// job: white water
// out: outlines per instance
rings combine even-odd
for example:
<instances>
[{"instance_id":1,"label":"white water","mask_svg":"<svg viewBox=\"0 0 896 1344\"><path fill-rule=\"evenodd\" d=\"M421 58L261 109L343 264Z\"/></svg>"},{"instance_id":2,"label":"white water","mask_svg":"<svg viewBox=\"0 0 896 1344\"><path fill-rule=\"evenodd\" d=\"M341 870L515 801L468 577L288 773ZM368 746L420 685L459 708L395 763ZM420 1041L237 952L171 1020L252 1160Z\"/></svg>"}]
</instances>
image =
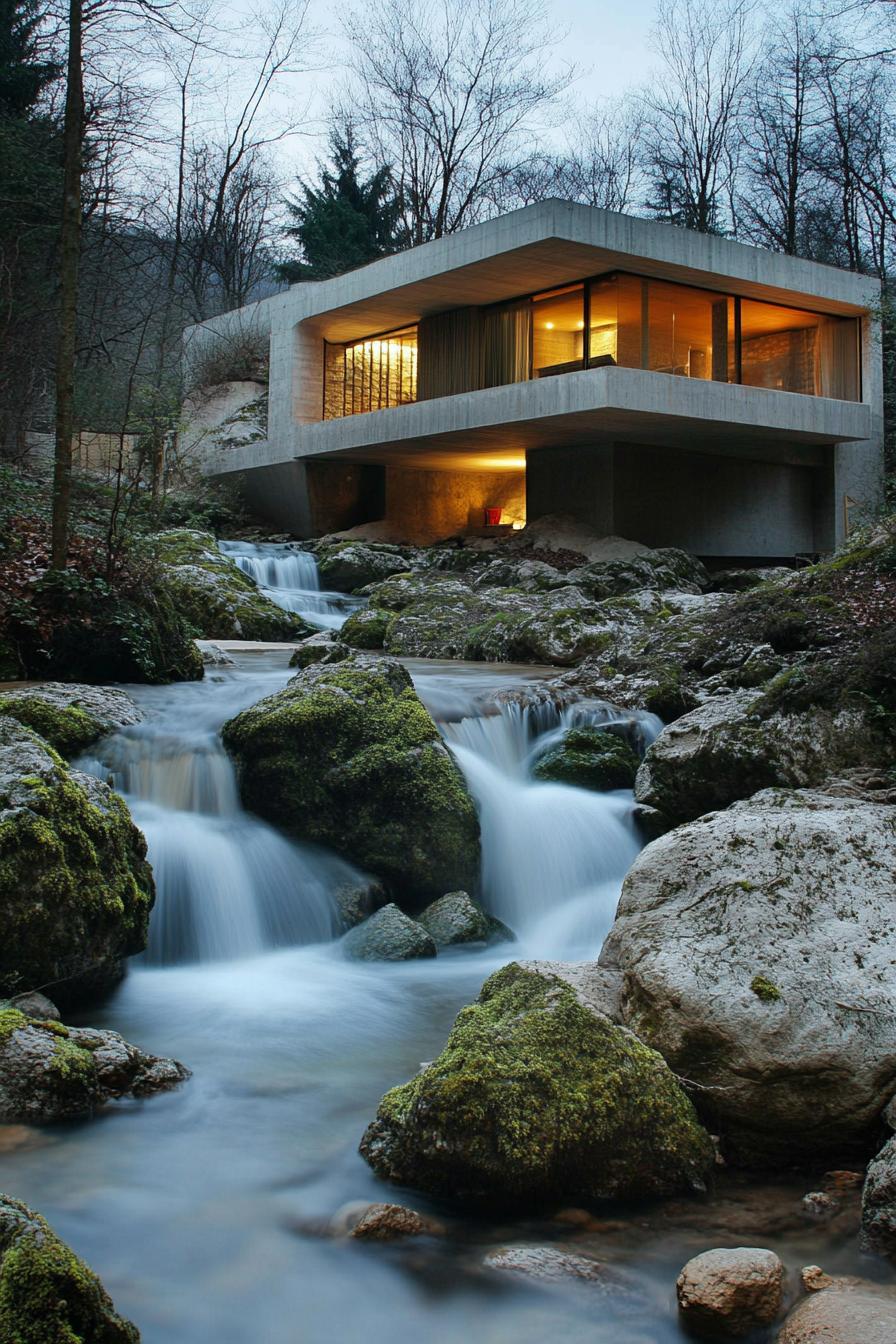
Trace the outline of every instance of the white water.
<instances>
[{"instance_id":1,"label":"white water","mask_svg":"<svg viewBox=\"0 0 896 1344\"><path fill-rule=\"evenodd\" d=\"M239 541L220 541L219 546L222 553L233 559L242 571L252 578L269 598L284 609L297 613L311 624L321 629L339 629L350 612L362 604L359 600L343 594L321 591L317 564L313 555L290 543L254 543Z\"/></svg>"},{"instance_id":2,"label":"white water","mask_svg":"<svg viewBox=\"0 0 896 1344\"><path fill-rule=\"evenodd\" d=\"M494 1279L482 1272L482 1255L506 1243L564 1242L581 1234L551 1221L466 1221L455 1209L378 1183L356 1149L382 1094L439 1052L457 1010L473 999L486 976L512 956L595 955L636 842L627 795L592 795L527 780L534 752L558 726L556 710L497 709L496 692L538 683L539 670L412 664L416 685L443 725L482 809L486 899L517 926L521 942L397 965L349 963L329 936L329 893L348 867L330 856L291 844L239 808L233 775L216 735L223 720L284 684L291 674L284 654L244 656L203 683L132 690L148 719L105 742L92 768L117 779L147 835L159 889L148 964L142 959L111 1001L85 1017L151 1050L183 1059L194 1075L176 1092L142 1102L119 1103L88 1122L44 1132L30 1145L0 1153L3 1190L37 1208L100 1275L120 1311L138 1323L144 1344L447 1344L468 1339L478 1344L684 1344L675 1311L674 1277L695 1250L744 1238L780 1251L792 1265L822 1262L832 1273L859 1271L840 1244L820 1243L822 1224L798 1218L803 1185L787 1194L800 1229L784 1245L779 1201L771 1224L744 1221L730 1196L717 1220L684 1202L614 1214L583 1248L629 1277L637 1297ZM348 1201L393 1199L433 1213L448 1225L446 1237L375 1247L321 1236L317 1229ZM574 709L599 721L606 709L592 704Z\"/></svg>"},{"instance_id":3,"label":"white water","mask_svg":"<svg viewBox=\"0 0 896 1344\"><path fill-rule=\"evenodd\" d=\"M218 731L224 720L286 682L289 671L265 671L250 678L243 672L225 670L210 674L204 683L142 690L138 695L149 712L147 720L106 739L97 755L80 764L111 783L127 798L134 820L146 836L157 888L146 961L159 965L242 958L273 948L326 941L338 930L332 892L339 883L359 879L354 869L334 856L290 841L270 826L242 810L233 766L224 752Z\"/></svg>"}]
</instances>

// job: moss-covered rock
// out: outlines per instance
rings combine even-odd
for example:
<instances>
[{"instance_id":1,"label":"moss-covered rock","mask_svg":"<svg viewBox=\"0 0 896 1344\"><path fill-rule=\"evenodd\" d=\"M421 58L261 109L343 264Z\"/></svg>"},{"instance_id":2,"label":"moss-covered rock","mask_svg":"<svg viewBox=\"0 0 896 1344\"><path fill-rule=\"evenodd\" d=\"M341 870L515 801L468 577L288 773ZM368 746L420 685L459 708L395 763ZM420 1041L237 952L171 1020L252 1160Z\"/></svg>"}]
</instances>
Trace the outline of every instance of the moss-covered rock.
<instances>
[{"instance_id":1,"label":"moss-covered rock","mask_svg":"<svg viewBox=\"0 0 896 1344\"><path fill-rule=\"evenodd\" d=\"M361 1153L378 1174L388 1179L436 1193L533 1205L573 1195L579 1200L656 1195L703 1188L714 1159L711 1141L698 1122L691 1103L659 1055L595 1009L581 992L558 974L512 963L486 981L477 1002L460 1012L442 1054L409 1082L387 1093L361 1143Z\"/></svg>"},{"instance_id":2,"label":"moss-covered rock","mask_svg":"<svg viewBox=\"0 0 896 1344\"><path fill-rule=\"evenodd\" d=\"M584 726L569 730L558 745L545 752L536 762L533 773L540 780L568 784L576 787L600 791L633 787L639 763L639 757L629 743L618 734L594 727Z\"/></svg>"},{"instance_id":3,"label":"moss-covered rock","mask_svg":"<svg viewBox=\"0 0 896 1344\"><path fill-rule=\"evenodd\" d=\"M385 906L346 934L342 942L343 953L351 959L365 961L404 961L435 956L437 952L436 943L424 927L410 918L393 903Z\"/></svg>"},{"instance_id":4,"label":"moss-covered rock","mask_svg":"<svg viewBox=\"0 0 896 1344\"><path fill-rule=\"evenodd\" d=\"M154 890L143 836L133 824L124 801L98 779L68 769L60 756L37 736L12 718L0 718L0 909L3 921L0 942L0 993L9 994L36 987L49 987L58 1003L80 1002L110 987L123 973L123 958L144 949Z\"/></svg>"},{"instance_id":5,"label":"moss-covered rock","mask_svg":"<svg viewBox=\"0 0 896 1344\"><path fill-rule=\"evenodd\" d=\"M514 935L501 921L490 915L465 892L459 891L446 894L427 907L418 917L418 922L428 933L438 947L444 947L475 942L494 942L513 939Z\"/></svg>"},{"instance_id":6,"label":"moss-covered rock","mask_svg":"<svg viewBox=\"0 0 896 1344\"><path fill-rule=\"evenodd\" d=\"M319 551L319 571L322 584L325 588L346 593L356 592L369 584L384 580L393 575L408 571L412 564L412 554L389 543L341 542L326 546Z\"/></svg>"},{"instance_id":7,"label":"moss-covered rock","mask_svg":"<svg viewBox=\"0 0 896 1344\"><path fill-rule=\"evenodd\" d=\"M142 1097L174 1087L187 1076L187 1070L175 1061L146 1054L112 1031L64 1026L61 1021L30 1018L13 1005L0 1006L0 1121L8 1123L50 1123L90 1115L110 1099L123 1096Z\"/></svg>"},{"instance_id":8,"label":"moss-covered rock","mask_svg":"<svg viewBox=\"0 0 896 1344\"><path fill-rule=\"evenodd\" d=\"M112 688L51 682L0 693L0 715L14 718L37 733L63 756L72 757L82 752L104 735L140 721L143 714L126 693Z\"/></svg>"},{"instance_id":9,"label":"moss-covered rock","mask_svg":"<svg viewBox=\"0 0 896 1344\"><path fill-rule=\"evenodd\" d=\"M342 661L350 655L352 649L331 631L321 631L301 641L289 659L289 667L305 668L317 663L332 663Z\"/></svg>"},{"instance_id":10,"label":"moss-covered rock","mask_svg":"<svg viewBox=\"0 0 896 1344\"><path fill-rule=\"evenodd\" d=\"M385 881L394 893L422 900L456 887L477 889L479 864L479 828L475 808L460 773L416 693L406 670L395 660L358 654L335 665L316 664L297 675L282 691L259 702L224 725L223 739L238 764L242 796L246 807L298 837L324 844Z\"/></svg>"},{"instance_id":11,"label":"moss-covered rock","mask_svg":"<svg viewBox=\"0 0 896 1344\"><path fill-rule=\"evenodd\" d=\"M393 613L376 608L366 608L350 614L340 632L340 638L347 644L355 648L375 650L383 648L387 629Z\"/></svg>"},{"instance_id":12,"label":"moss-covered rock","mask_svg":"<svg viewBox=\"0 0 896 1344\"><path fill-rule=\"evenodd\" d=\"M156 557L163 566L166 584L173 594L183 615L201 637L208 639L238 639L268 641L292 640L313 634L313 627L296 614L283 610L261 592L254 580L244 573L234 561L220 552L212 534L186 529L160 533L152 540Z\"/></svg>"},{"instance_id":13,"label":"moss-covered rock","mask_svg":"<svg viewBox=\"0 0 896 1344\"><path fill-rule=\"evenodd\" d=\"M0 1338L7 1344L139 1344L139 1333L135 1326L119 1316L98 1278L54 1233L45 1220L21 1203L3 1194L0 1198Z\"/></svg>"}]
</instances>

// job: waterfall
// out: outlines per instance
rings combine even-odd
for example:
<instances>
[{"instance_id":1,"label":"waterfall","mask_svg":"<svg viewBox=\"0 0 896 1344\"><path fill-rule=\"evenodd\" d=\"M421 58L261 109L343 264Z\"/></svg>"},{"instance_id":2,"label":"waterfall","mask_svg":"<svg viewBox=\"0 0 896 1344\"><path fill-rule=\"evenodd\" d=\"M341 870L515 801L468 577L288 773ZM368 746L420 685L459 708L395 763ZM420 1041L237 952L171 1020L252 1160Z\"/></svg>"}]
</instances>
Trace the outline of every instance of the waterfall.
<instances>
[{"instance_id":1,"label":"waterfall","mask_svg":"<svg viewBox=\"0 0 896 1344\"><path fill-rule=\"evenodd\" d=\"M546 699L485 705L481 697L470 703L471 714L439 724L479 807L482 838L482 885L485 904L541 955L595 954L613 921L622 879L642 845L633 821L633 799L629 790L598 793L562 784L541 782L530 773L539 756L573 726L626 722L630 740L643 751L662 726L656 716L640 712L626 713L599 702L585 701L561 707Z\"/></svg>"},{"instance_id":2,"label":"waterfall","mask_svg":"<svg viewBox=\"0 0 896 1344\"><path fill-rule=\"evenodd\" d=\"M337 593L321 591L317 564L313 555L290 543L254 543L239 541L220 541L218 545L222 553L235 561L239 568L257 583L260 589L276 604L303 617L310 624L322 629L339 629L351 611L363 604L363 600Z\"/></svg>"},{"instance_id":3,"label":"waterfall","mask_svg":"<svg viewBox=\"0 0 896 1344\"><path fill-rule=\"evenodd\" d=\"M146 835L157 891L145 961L158 965L243 958L272 948L328 941L339 927L332 893L340 885L365 879L340 858L294 842L242 809L233 767L221 744L217 729L226 718L271 689L270 676L250 678L239 672L219 675L217 684L143 689L136 694L152 711L146 721L118 732L101 744L97 756L80 761L81 767L111 782L127 799L135 822ZM285 670L276 677L275 690L291 675Z\"/></svg>"}]
</instances>

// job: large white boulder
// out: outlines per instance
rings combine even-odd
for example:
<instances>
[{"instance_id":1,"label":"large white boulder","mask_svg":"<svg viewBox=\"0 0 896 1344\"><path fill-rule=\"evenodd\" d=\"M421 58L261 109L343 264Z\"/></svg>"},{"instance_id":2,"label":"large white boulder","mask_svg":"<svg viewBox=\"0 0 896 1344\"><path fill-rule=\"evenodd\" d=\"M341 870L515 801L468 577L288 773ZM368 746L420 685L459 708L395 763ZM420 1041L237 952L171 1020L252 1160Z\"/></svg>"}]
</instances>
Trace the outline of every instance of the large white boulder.
<instances>
[{"instance_id":1,"label":"large white boulder","mask_svg":"<svg viewBox=\"0 0 896 1344\"><path fill-rule=\"evenodd\" d=\"M813 791L766 790L746 801L683 826L654 841L639 855L624 884L617 920L601 954L600 965L622 973L621 1020L664 1056L677 1075L694 1083L697 1106L721 1134L725 1151L738 1161L761 1162L869 1153L880 1114L896 1090L896 957L891 932L896 920L896 809L885 804Z\"/></svg>"}]
</instances>

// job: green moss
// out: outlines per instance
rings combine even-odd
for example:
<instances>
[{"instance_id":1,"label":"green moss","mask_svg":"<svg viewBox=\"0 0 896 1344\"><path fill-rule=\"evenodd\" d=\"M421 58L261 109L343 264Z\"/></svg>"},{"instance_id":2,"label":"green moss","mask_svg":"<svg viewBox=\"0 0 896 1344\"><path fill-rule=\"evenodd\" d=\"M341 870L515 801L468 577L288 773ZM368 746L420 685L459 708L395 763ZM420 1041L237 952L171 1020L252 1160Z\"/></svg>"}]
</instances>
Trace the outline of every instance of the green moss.
<instances>
[{"instance_id":1,"label":"green moss","mask_svg":"<svg viewBox=\"0 0 896 1344\"><path fill-rule=\"evenodd\" d=\"M0 795L0 906L4 913L3 941L0 945L0 992L11 993L53 983L55 996L65 993L67 980L90 973L109 975L120 958L144 950L154 892L144 838L133 824L124 801L111 792L97 791L100 807L69 774L60 756L39 742L47 764L41 776L18 780L18 790L28 790L23 801L18 793L13 807Z\"/></svg>"},{"instance_id":2,"label":"green moss","mask_svg":"<svg viewBox=\"0 0 896 1344\"><path fill-rule=\"evenodd\" d=\"M781 992L775 984L762 974L758 974L753 977L750 987L753 993L761 1000L766 1003L777 1002L782 998Z\"/></svg>"},{"instance_id":3,"label":"green moss","mask_svg":"<svg viewBox=\"0 0 896 1344\"><path fill-rule=\"evenodd\" d=\"M0 696L0 714L14 718L37 733L65 757L72 757L79 754L103 735L103 729L87 712L75 705L61 707L50 703L42 697L21 693Z\"/></svg>"},{"instance_id":4,"label":"green moss","mask_svg":"<svg viewBox=\"0 0 896 1344\"><path fill-rule=\"evenodd\" d=\"M27 1026L28 1020L21 1012L13 1008L2 1008L0 1012L0 1045L4 1044L15 1031Z\"/></svg>"},{"instance_id":5,"label":"green moss","mask_svg":"<svg viewBox=\"0 0 896 1344\"><path fill-rule=\"evenodd\" d=\"M475 889L478 884L478 820L463 779L401 665L389 660L358 661L357 657L336 664L315 666L300 674L281 692L248 709L223 726L224 743L238 760L242 793L246 806L297 836L329 846L389 882L395 890L424 898L458 888Z\"/></svg>"},{"instance_id":6,"label":"green moss","mask_svg":"<svg viewBox=\"0 0 896 1344\"><path fill-rule=\"evenodd\" d=\"M488 979L477 1002L459 1013L443 1053L412 1080L386 1094L362 1145L362 1153L382 1176L437 1192L532 1202L574 1194L583 1199L660 1193L701 1186L712 1164L712 1146L690 1102L659 1055L629 1033L585 1008L568 985L552 975L538 974L513 963Z\"/></svg>"},{"instance_id":7,"label":"green moss","mask_svg":"<svg viewBox=\"0 0 896 1344\"><path fill-rule=\"evenodd\" d=\"M570 784L577 787L601 791L633 787L640 759L630 745L619 735L593 727L582 727L569 730L564 736L560 744L540 757L533 770L534 776L539 780Z\"/></svg>"},{"instance_id":8,"label":"green moss","mask_svg":"<svg viewBox=\"0 0 896 1344\"><path fill-rule=\"evenodd\" d=\"M0 1197L0 1338L7 1344L139 1344L139 1332L131 1323L118 1316L109 1297L92 1271L54 1234L45 1220L12 1199Z\"/></svg>"},{"instance_id":9,"label":"green moss","mask_svg":"<svg viewBox=\"0 0 896 1344\"><path fill-rule=\"evenodd\" d=\"M340 640L353 647L360 649L379 649L383 648L388 626L393 617L392 613L374 608L369 608L352 613L341 628L339 636Z\"/></svg>"}]
</instances>

